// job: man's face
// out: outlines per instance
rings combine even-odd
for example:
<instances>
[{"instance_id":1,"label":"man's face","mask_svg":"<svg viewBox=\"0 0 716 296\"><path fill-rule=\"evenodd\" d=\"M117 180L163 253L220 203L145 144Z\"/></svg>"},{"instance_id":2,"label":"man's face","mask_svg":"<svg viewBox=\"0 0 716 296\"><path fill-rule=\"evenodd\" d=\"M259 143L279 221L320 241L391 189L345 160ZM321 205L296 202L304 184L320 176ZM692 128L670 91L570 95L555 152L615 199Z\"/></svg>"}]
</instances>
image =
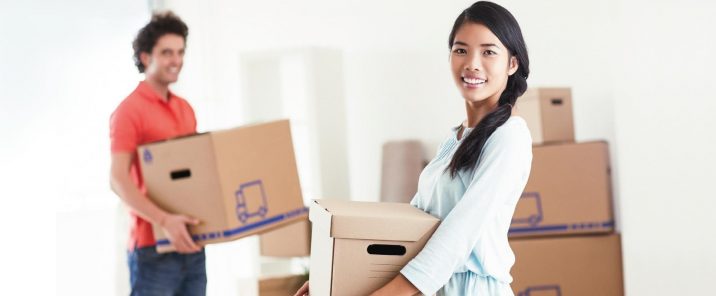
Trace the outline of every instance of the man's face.
<instances>
[{"instance_id":1,"label":"man's face","mask_svg":"<svg viewBox=\"0 0 716 296\"><path fill-rule=\"evenodd\" d=\"M142 53L140 58L145 67L145 73L147 78L162 84L169 84L177 81L179 73L183 65L183 58L185 50L185 41L182 36L174 34L165 34L159 38L151 53Z\"/></svg>"}]
</instances>

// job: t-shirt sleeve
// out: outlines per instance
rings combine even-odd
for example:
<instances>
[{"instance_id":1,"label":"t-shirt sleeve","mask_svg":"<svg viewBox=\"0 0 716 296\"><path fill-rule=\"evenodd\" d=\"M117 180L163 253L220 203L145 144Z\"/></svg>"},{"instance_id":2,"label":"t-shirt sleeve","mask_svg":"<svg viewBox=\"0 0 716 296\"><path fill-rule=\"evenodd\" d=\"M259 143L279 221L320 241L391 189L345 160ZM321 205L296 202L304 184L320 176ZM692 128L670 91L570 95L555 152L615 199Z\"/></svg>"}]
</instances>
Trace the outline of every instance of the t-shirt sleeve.
<instances>
[{"instance_id":1,"label":"t-shirt sleeve","mask_svg":"<svg viewBox=\"0 0 716 296\"><path fill-rule=\"evenodd\" d=\"M531 165L531 140L527 127L513 126L508 129L496 131L486 143L472 179L463 196L442 222L421 252L401 270L402 274L425 295L431 295L447 283L452 274L467 261L478 239L483 235L489 222L493 220L503 205L513 202L514 196L519 196L527 181Z\"/></svg>"},{"instance_id":2,"label":"t-shirt sleeve","mask_svg":"<svg viewBox=\"0 0 716 296\"><path fill-rule=\"evenodd\" d=\"M112 153L125 152L134 152L139 144L141 139L139 117L137 113L132 111L130 105L124 104L120 104L110 117L110 131L111 151Z\"/></svg>"},{"instance_id":3,"label":"t-shirt sleeve","mask_svg":"<svg viewBox=\"0 0 716 296\"><path fill-rule=\"evenodd\" d=\"M187 107L189 111L190 115L190 119L193 125L193 132L196 133L197 131L197 122L194 110L192 106L187 102Z\"/></svg>"}]
</instances>

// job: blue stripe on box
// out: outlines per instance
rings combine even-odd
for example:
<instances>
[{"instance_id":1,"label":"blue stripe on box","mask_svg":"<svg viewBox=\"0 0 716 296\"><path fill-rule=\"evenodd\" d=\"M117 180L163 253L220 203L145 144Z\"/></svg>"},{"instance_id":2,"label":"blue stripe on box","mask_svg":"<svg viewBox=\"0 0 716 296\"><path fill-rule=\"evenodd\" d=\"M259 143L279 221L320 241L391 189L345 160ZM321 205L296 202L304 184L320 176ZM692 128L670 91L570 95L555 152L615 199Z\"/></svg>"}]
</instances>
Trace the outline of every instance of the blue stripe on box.
<instances>
[{"instance_id":1,"label":"blue stripe on box","mask_svg":"<svg viewBox=\"0 0 716 296\"><path fill-rule=\"evenodd\" d=\"M231 229L220 231L205 233L201 233L192 235L193 241L201 241L225 237L229 237L256 229L257 228L272 224L301 215L309 211L307 207L303 207L286 213L267 218L257 222ZM168 239L161 239L155 243L159 246L169 245L170 243Z\"/></svg>"},{"instance_id":2,"label":"blue stripe on box","mask_svg":"<svg viewBox=\"0 0 716 296\"><path fill-rule=\"evenodd\" d=\"M532 233L549 232L556 232L574 230L593 229L597 229L614 228L614 223L613 219L608 221L600 222L588 222L568 224L547 225L531 227L511 227L507 233L514 234Z\"/></svg>"}]
</instances>

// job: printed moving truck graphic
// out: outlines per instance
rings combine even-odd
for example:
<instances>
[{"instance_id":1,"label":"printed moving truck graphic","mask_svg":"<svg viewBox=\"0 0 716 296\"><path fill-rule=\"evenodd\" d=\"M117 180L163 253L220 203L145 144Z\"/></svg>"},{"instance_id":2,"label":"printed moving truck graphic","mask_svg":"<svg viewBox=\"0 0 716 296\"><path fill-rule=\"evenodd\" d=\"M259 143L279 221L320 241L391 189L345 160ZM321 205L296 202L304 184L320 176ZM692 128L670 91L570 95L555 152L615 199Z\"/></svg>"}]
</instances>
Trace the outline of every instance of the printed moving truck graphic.
<instances>
[{"instance_id":1,"label":"printed moving truck graphic","mask_svg":"<svg viewBox=\"0 0 716 296\"><path fill-rule=\"evenodd\" d=\"M524 192L521 196L514 214L511 224L515 226L536 227L543 219L543 214L541 202L541 195L537 192Z\"/></svg>"},{"instance_id":2,"label":"printed moving truck graphic","mask_svg":"<svg viewBox=\"0 0 716 296\"><path fill-rule=\"evenodd\" d=\"M546 285L544 286L534 286L526 288L524 291L520 291L517 296L561 296L561 288L557 285Z\"/></svg>"},{"instance_id":3,"label":"printed moving truck graphic","mask_svg":"<svg viewBox=\"0 0 716 296\"><path fill-rule=\"evenodd\" d=\"M235 195L237 204L236 209L237 218L244 224L252 217L260 216L260 219L264 219L268 211L268 207L267 198L264 189L263 184L261 180L255 180L253 181L241 184Z\"/></svg>"}]
</instances>

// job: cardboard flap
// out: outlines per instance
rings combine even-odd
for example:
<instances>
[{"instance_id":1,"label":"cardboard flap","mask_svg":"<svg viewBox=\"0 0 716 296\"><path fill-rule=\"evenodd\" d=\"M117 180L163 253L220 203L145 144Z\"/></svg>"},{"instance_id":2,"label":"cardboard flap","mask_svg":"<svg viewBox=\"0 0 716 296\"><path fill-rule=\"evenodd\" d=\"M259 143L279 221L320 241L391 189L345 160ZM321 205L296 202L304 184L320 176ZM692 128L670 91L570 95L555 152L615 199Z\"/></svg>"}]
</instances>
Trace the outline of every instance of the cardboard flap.
<instances>
[{"instance_id":1,"label":"cardboard flap","mask_svg":"<svg viewBox=\"0 0 716 296\"><path fill-rule=\"evenodd\" d=\"M314 200L310 210L311 221L330 227L331 237L336 238L383 240L402 241L418 241L438 223L439 219L428 214L406 203L388 203L366 202L339 200Z\"/></svg>"}]
</instances>

